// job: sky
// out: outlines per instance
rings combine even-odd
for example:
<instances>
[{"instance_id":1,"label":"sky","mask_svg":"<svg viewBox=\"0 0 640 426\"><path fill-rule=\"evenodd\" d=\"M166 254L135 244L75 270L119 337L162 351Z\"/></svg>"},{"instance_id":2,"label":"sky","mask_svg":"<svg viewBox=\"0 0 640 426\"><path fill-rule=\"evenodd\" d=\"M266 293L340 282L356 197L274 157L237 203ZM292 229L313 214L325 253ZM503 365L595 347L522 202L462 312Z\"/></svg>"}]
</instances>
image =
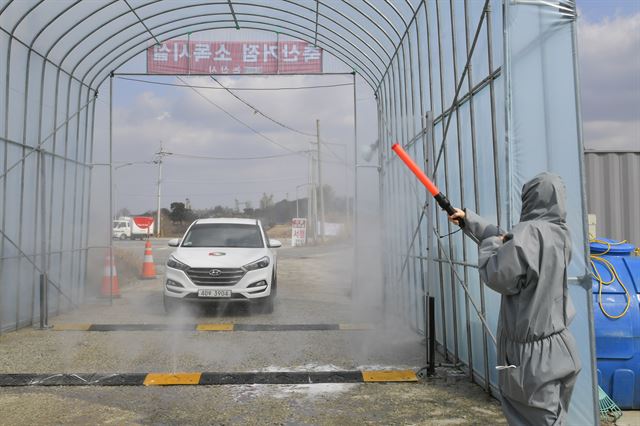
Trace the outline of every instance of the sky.
<instances>
[{"instance_id":1,"label":"sky","mask_svg":"<svg viewBox=\"0 0 640 426\"><path fill-rule=\"evenodd\" d=\"M308 186L309 162L305 151L315 148L316 119L320 121L323 155L323 181L334 187L339 196L353 192L353 172L345 168L344 161L352 165L354 156L354 94L351 75L327 75L323 76L251 77L223 77L218 79L224 86L236 88L335 86L301 90L239 91L235 93L263 113L277 121L308 135L303 135L278 125L253 110L225 91L155 85L116 78L114 88L114 162L120 164L132 162L137 164L118 166L114 172L116 211L126 206L133 214L155 209L158 167L150 162L161 147L172 154L163 158L162 207L168 208L171 202L189 199L193 208L202 209L217 205L234 206L236 200L257 207L262 193L273 194L276 200L305 197ZM578 34L581 93L585 148L605 150L640 150L640 0L578 0ZM359 147L374 143L377 137L376 108L372 90L358 77L356 88ZM348 68L325 53L325 72L350 72ZM143 71L145 66L143 58L137 57L118 71ZM185 79L190 85L220 87L208 77ZM184 83L172 77L141 76L136 79L175 84ZM361 169L363 182L377 180L374 169ZM192 158L200 156L233 158L270 157L252 160L221 160ZM230 37L248 40L256 37L256 32L240 31Z\"/></svg>"},{"instance_id":2,"label":"sky","mask_svg":"<svg viewBox=\"0 0 640 426\"><path fill-rule=\"evenodd\" d=\"M640 1L632 0L578 0L580 16L578 29L579 57L584 137L585 148L601 150L633 150L640 151Z\"/></svg>"}]
</instances>

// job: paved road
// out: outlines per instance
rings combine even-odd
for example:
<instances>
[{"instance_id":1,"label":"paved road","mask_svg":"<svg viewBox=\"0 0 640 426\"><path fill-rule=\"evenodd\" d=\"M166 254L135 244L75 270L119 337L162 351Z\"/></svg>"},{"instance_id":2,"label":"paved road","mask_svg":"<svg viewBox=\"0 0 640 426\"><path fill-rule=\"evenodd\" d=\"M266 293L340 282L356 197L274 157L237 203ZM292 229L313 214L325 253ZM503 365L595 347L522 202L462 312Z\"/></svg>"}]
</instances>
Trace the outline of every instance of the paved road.
<instances>
[{"instance_id":1,"label":"paved road","mask_svg":"<svg viewBox=\"0 0 640 426\"><path fill-rule=\"evenodd\" d=\"M162 324L171 325L201 323L267 324L374 324L373 330L359 330L227 332L167 331L44 331L25 329L2 336L0 342L0 373L92 373L310 371L401 368L416 369L423 365L424 353L423 339L392 318L382 318L380 307L364 303L353 303L350 297L350 250L345 245L280 250L279 291L274 314L261 314L239 304L205 310L187 309L168 316L162 309L161 280L134 281L123 285L121 299L93 302L51 320L53 324ZM246 385L154 387L38 387L0 388L0 424L328 424L504 424L497 403L457 371L439 369L437 377L423 383L370 384ZM117 250L135 256L143 250L144 242L116 242ZM164 241L153 240L156 262L166 258L170 250L163 250Z\"/></svg>"}]
</instances>

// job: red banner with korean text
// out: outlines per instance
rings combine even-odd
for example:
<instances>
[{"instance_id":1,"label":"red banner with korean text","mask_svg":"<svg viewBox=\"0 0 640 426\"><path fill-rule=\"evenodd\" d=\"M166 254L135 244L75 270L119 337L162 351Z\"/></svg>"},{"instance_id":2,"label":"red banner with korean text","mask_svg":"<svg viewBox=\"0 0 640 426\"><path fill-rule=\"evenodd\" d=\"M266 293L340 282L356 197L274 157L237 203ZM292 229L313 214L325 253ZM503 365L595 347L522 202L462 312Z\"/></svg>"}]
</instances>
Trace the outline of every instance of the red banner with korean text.
<instances>
[{"instance_id":1,"label":"red banner with korean text","mask_svg":"<svg viewBox=\"0 0 640 426\"><path fill-rule=\"evenodd\" d=\"M206 41L168 40L161 44L150 46L147 50L147 73L152 74L291 74L322 73L322 49L303 41L262 41L258 42L236 41Z\"/></svg>"}]
</instances>

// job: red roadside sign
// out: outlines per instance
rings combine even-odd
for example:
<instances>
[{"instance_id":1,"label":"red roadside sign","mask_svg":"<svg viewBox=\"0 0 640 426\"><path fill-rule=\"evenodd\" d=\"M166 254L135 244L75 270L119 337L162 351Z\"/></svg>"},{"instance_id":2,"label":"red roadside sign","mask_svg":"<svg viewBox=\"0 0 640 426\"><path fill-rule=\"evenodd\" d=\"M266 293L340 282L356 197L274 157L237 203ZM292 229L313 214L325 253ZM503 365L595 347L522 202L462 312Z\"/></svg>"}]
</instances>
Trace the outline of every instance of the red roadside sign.
<instances>
[{"instance_id":1,"label":"red roadside sign","mask_svg":"<svg viewBox=\"0 0 640 426\"><path fill-rule=\"evenodd\" d=\"M150 228L154 221L153 217L149 217L137 216L139 217L134 217L133 220L138 227L144 229L146 229Z\"/></svg>"}]
</instances>

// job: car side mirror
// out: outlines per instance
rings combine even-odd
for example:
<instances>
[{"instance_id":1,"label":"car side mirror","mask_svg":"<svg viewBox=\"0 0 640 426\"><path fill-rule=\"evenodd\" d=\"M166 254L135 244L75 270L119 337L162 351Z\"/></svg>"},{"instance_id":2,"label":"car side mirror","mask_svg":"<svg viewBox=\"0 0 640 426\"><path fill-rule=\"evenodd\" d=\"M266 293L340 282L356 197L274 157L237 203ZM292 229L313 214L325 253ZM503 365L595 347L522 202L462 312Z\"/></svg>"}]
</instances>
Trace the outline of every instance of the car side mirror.
<instances>
[{"instance_id":1,"label":"car side mirror","mask_svg":"<svg viewBox=\"0 0 640 426\"><path fill-rule=\"evenodd\" d=\"M272 248L278 248L282 247L282 243L278 240L274 239L270 239L269 242L269 247Z\"/></svg>"},{"instance_id":2,"label":"car side mirror","mask_svg":"<svg viewBox=\"0 0 640 426\"><path fill-rule=\"evenodd\" d=\"M172 239L171 238L168 242L168 246L173 247L178 247L180 242L180 240L176 238Z\"/></svg>"}]
</instances>

